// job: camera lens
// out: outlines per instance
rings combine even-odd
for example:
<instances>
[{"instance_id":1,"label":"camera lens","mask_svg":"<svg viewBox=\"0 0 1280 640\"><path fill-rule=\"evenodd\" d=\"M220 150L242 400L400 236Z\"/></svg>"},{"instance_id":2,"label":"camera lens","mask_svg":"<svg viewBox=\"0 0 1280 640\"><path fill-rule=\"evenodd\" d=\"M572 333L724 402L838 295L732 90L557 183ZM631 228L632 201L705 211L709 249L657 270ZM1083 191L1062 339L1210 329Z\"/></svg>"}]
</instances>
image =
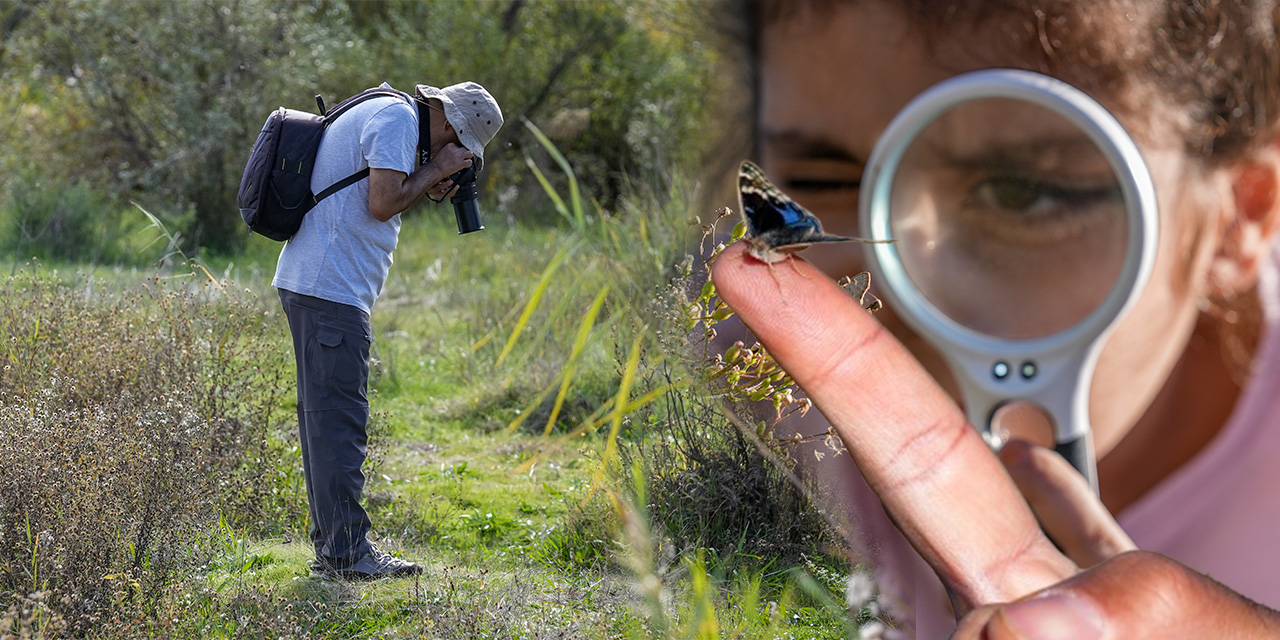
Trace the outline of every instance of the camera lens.
<instances>
[{"instance_id":1,"label":"camera lens","mask_svg":"<svg viewBox=\"0 0 1280 640\"><path fill-rule=\"evenodd\" d=\"M453 203L459 235L478 231L484 228L481 222L477 203L478 195L475 167L468 167L450 177L457 186L457 190L449 200Z\"/></svg>"}]
</instances>

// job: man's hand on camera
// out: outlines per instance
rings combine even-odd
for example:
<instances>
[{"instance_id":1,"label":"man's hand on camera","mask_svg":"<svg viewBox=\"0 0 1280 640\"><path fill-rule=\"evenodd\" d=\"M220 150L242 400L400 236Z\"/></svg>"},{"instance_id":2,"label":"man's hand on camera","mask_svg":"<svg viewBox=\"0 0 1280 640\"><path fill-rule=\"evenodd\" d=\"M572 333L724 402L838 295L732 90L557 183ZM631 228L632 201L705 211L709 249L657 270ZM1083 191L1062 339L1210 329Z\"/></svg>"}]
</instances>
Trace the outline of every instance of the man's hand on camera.
<instances>
[{"instance_id":1,"label":"man's hand on camera","mask_svg":"<svg viewBox=\"0 0 1280 640\"><path fill-rule=\"evenodd\" d=\"M426 193L441 190L445 193L453 186L448 176L469 166L472 158L471 152L462 146L451 143L441 148L426 165L421 166L411 175L390 169L371 168L370 175L369 212L375 219L385 222L411 206Z\"/></svg>"},{"instance_id":2,"label":"man's hand on camera","mask_svg":"<svg viewBox=\"0 0 1280 640\"><path fill-rule=\"evenodd\" d=\"M453 190L454 184L450 179L446 178L429 189L428 188L427 194L432 200L439 201L450 195L450 192Z\"/></svg>"},{"instance_id":3,"label":"man's hand on camera","mask_svg":"<svg viewBox=\"0 0 1280 640\"><path fill-rule=\"evenodd\" d=\"M427 194L434 200L438 201L449 195L454 186L453 181L447 177L471 166L473 157L470 151L454 143L450 143L445 146L432 157L424 168L435 168L440 170L444 178L427 190Z\"/></svg>"},{"instance_id":4,"label":"man's hand on camera","mask_svg":"<svg viewBox=\"0 0 1280 640\"><path fill-rule=\"evenodd\" d=\"M433 155L423 169L429 169L434 168L439 170L442 176L447 177L470 166L472 162L472 153L464 147L453 143L448 143Z\"/></svg>"}]
</instances>

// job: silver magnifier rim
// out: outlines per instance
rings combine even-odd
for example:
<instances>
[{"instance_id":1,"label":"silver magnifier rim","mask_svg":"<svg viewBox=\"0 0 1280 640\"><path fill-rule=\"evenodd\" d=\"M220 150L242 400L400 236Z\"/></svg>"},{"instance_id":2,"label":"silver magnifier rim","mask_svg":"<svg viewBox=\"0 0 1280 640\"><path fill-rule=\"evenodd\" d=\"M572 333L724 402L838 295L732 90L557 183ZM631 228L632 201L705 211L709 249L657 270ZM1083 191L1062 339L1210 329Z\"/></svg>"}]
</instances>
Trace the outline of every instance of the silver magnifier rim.
<instances>
[{"instance_id":1,"label":"silver magnifier rim","mask_svg":"<svg viewBox=\"0 0 1280 640\"><path fill-rule=\"evenodd\" d=\"M1141 153L1124 128L1105 108L1078 89L1056 78L1018 69L988 69L958 75L931 87L911 101L890 123L869 158L859 202L861 235L876 240L892 239L890 205L893 180L902 157L921 130L946 111L962 103L981 99L1012 98L1042 106L1072 122L1088 135L1114 168L1128 211L1136 207L1140 215L1128 215L1128 233L1125 260L1115 284L1101 304L1076 325L1054 334L1030 339L996 338L957 323L926 299L907 274L894 243L864 244L878 268L890 303L896 305L898 314L918 332L929 333L972 352L1000 355L1011 353L1051 353L1096 338L1131 307L1148 281L1154 261L1158 219L1154 187Z\"/></svg>"}]
</instances>

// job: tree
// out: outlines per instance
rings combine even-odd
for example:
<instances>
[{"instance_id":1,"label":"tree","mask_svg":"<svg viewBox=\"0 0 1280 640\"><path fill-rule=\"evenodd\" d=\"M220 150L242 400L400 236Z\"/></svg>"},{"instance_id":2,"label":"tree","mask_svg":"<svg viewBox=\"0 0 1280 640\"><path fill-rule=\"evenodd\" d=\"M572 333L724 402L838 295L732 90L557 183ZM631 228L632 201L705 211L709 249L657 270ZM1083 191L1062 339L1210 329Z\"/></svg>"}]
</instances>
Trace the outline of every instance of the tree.
<instances>
[{"instance_id":1,"label":"tree","mask_svg":"<svg viewBox=\"0 0 1280 640\"><path fill-rule=\"evenodd\" d=\"M384 80L405 91L420 83L443 85L472 79L485 85L501 102L508 122L491 145L481 192L528 182L523 155L540 153L520 119L546 124L569 112L581 122L557 140L589 190L609 202L623 187L622 175L693 167L695 139L710 112L706 94L713 58L690 39L667 35L676 12L693 2L557 2L549 0L372 1L350 0L185 0L181 2L70 0L19 3L0 12L0 106L20 113L19 123L0 126L10 143L0 150L0 170L26 166L52 184L86 180L114 198L139 200L186 236L188 250L200 246L221 252L237 250L246 238L234 199L245 160L261 123L276 105L310 110L314 93L324 93L330 104Z\"/></svg>"}]
</instances>

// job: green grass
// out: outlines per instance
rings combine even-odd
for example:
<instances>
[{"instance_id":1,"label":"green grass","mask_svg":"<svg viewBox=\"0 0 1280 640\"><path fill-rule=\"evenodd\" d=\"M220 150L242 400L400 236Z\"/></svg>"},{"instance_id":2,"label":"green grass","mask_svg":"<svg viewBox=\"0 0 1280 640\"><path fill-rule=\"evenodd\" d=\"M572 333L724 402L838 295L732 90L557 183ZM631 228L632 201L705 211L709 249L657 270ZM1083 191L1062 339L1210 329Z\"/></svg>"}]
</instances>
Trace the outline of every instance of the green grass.
<instances>
[{"instance_id":1,"label":"green grass","mask_svg":"<svg viewBox=\"0 0 1280 640\"><path fill-rule=\"evenodd\" d=\"M366 497L381 544L428 566L424 582L411 588L395 582L342 589L298 590L308 556L299 543L268 546L275 563L252 573L251 588L263 594L280 591L359 610L340 630L350 635L357 620L376 636L405 632L509 635L515 622L532 629L602 625L597 631L606 638L625 597L625 582L620 576L566 577L530 560L551 555L562 530L588 494L601 442L598 437L558 446L531 429L506 430L534 389L552 383L574 323L546 323L547 310L538 310L525 341L518 342L511 359L520 369L518 376L497 365L497 355L531 289L564 238L557 230L497 228L459 237L442 209L432 208L407 219L391 276L372 316L375 338L372 405L375 411ZM562 409L565 420L580 418L610 391L603 364L610 354L597 352L581 358L593 367L578 383L579 393ZM581 313L577 300L590 305L588 294L605 283L592 258L579 256L576 287L552 281L548 295L568 302L569 313ZM274 254L211 267L216 272L260 274L257 281L242 276L238 279L258 291L267 287ZM500 604L507 613L486 621L481 613ZM541 457L526 471L516 471L536 453ZM433 630L427 620L433 616L448 628Z\"/></svg>"},{"instance_id":2,"label":"green grass","mask_svg":"<svg viewBox=\"0 0 1280 640\"><path fill-rule=\"evenodd\" d=\"M654 414L641 412L666 360L654 335L661 317L646 307L666 275L656 270L679 247L678 210L624 223L583 214L581 201L570 200L572 231L490 222L485 232L458 237L446 208L429 208L407 215L390 277L372 316L375 339L371 402L373 410L366 499L379 545L427 567L421 579L354 585L312 580L306 568L305 502L290 395L286 395L264 464L274 490L268 521L236 526L223 519L204 536L201 565L186 570L152 599L129 605L90 637L249 638L307 637L322 638L848 638L849 620L842 610L843 567L816 546L801 566L780 566L776 559L742 552L675 546L646 513L644 475L619 468L638 438L658 447L665 437ZM213 277L255 295L275 361L292 362L287 329L270 282L280 245L254 237L246 253L233 259L199 258L199 271L178 270L163 277L194 286ZM42 267L86 290L136 288L147 269L63 265Z\"/></svg>"}]
</instances>

